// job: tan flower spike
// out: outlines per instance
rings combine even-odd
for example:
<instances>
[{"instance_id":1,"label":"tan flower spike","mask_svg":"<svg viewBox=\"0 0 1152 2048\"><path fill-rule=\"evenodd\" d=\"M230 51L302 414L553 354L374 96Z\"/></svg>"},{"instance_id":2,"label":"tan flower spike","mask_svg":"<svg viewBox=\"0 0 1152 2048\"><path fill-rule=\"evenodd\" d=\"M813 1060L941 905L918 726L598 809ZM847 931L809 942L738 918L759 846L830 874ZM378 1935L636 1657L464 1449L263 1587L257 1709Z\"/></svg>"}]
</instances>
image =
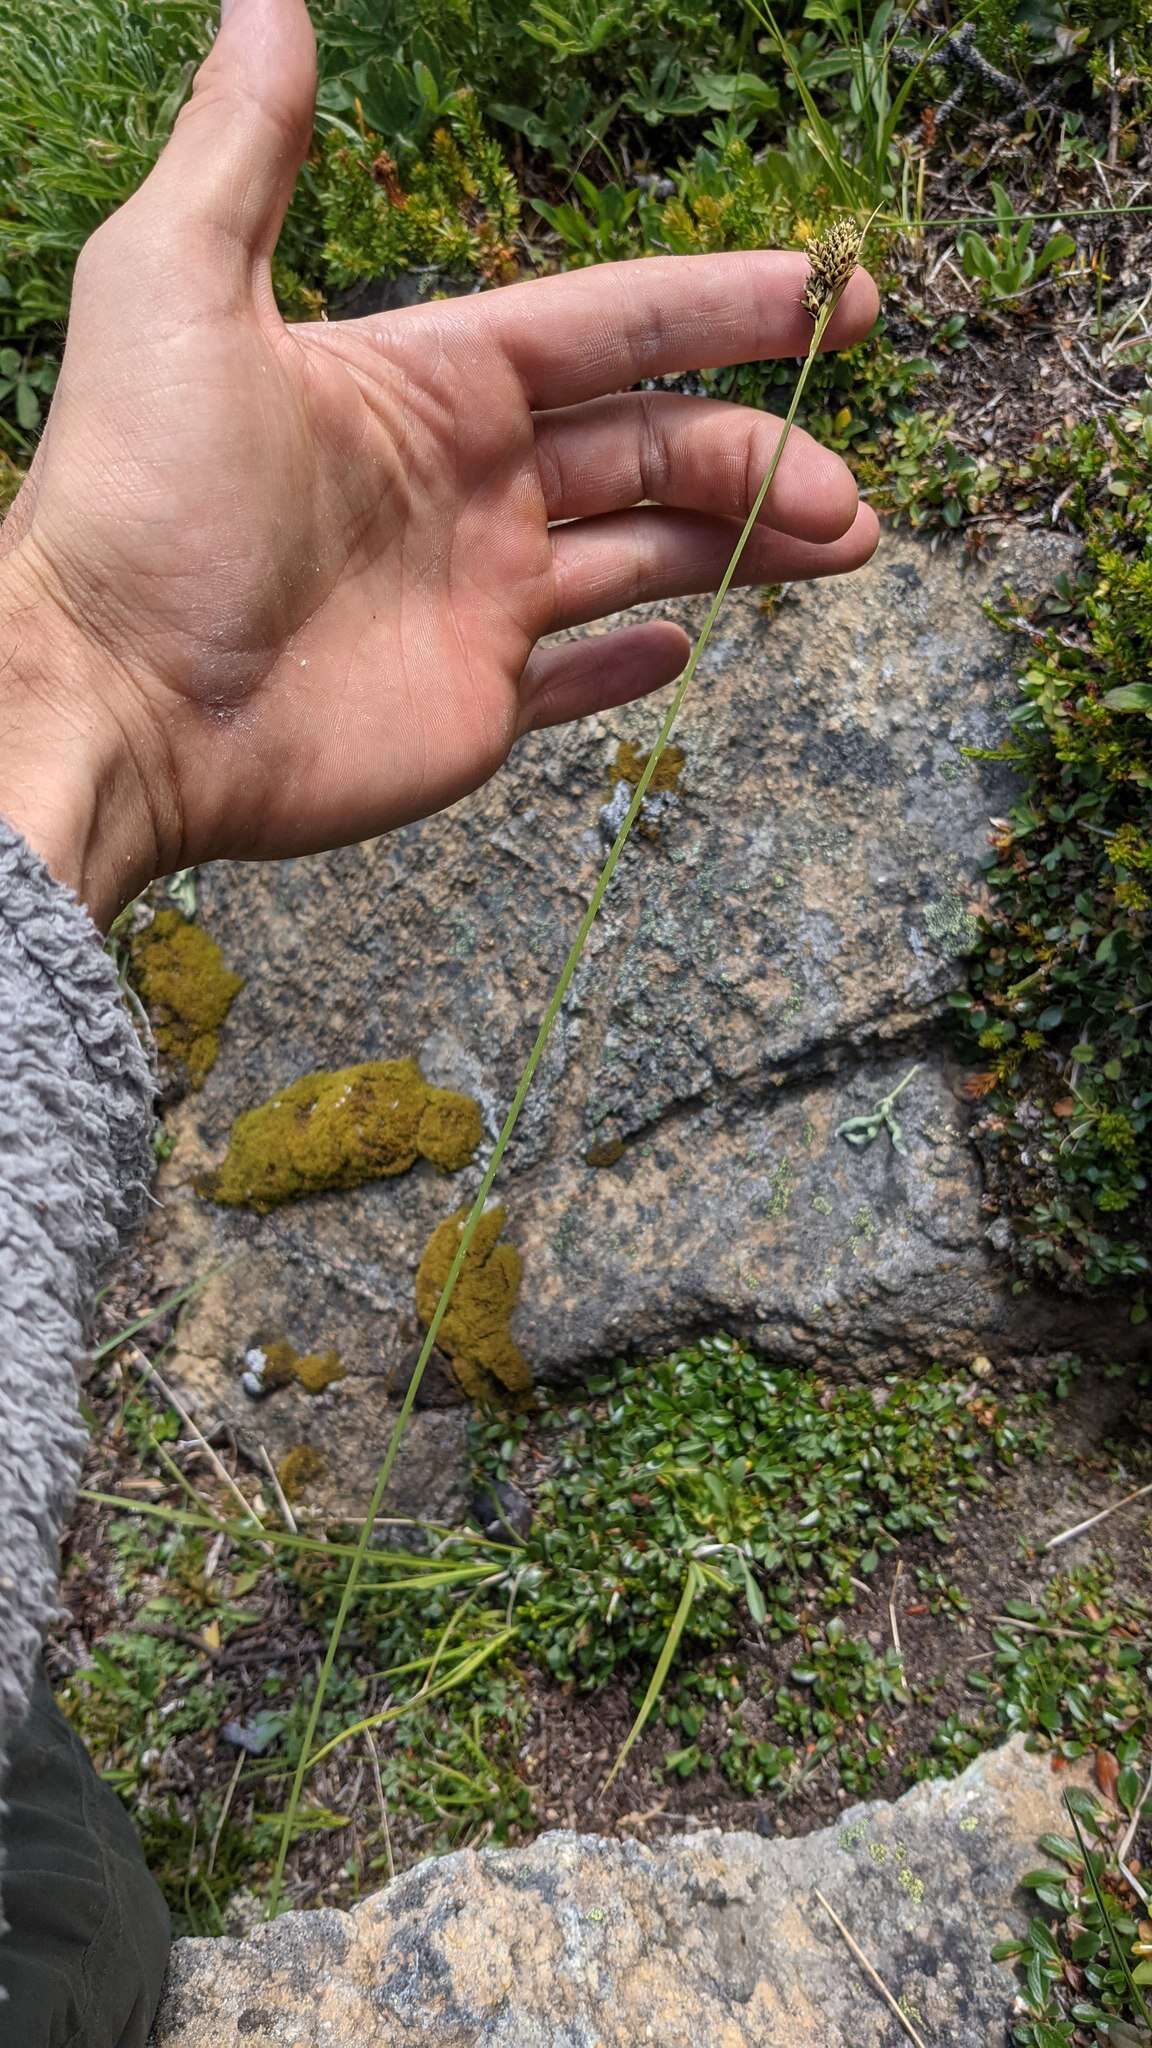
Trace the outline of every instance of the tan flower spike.
<instances>
[{"instance_id":1,"label":"tan flower spike","mask_svg":"<svg viewBox=\"0 0 1152 2048\"><path fill-rule=\"evenodd\" d=\"M863 231L850 219L842 218L813 240L806 249L810 273L801 303L813 319L817 320L824 311L833 309L856 268L863 239Z\"/></svg>"}]
</instances>

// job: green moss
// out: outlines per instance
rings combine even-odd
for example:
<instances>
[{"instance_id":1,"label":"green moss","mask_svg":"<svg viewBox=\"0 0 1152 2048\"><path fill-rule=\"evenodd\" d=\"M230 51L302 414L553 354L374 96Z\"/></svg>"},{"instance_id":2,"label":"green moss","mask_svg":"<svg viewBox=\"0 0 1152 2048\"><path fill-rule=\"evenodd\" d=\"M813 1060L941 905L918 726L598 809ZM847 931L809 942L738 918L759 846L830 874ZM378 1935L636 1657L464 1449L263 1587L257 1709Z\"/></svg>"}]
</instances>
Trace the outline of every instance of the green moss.
<instances>
[{"instance_id":1,"label":"green moss","mask_svg":"<svg viewBox=\"0 0 1152 2048\"><path fill-rule=\"evenodd\" d=\"M490 1209L481 1220L438 1334L438 1346L450 1359L458 1383L473 1399L490 1400L506 1394L525 1395L531 1384L531 1368L511 1336L510 1319L518 1297L522 1275L522 1260L515 1246L497 1243L507 1218L503 1206ZM467 1211L462 1209L439 1224L429 1240L416 1274L417 1311L426 1326L431 1322L458 1246Z\"/></svg>"},{"instance_id":2,"label":"green moss","mask_svg":"<svg viewBox=\"0 0 1152 2048\"><path fill-rule=\"evenodd\" d=\"M479 1107L471 1098L429 1085L413 1059L374 1062L302 1076L261 1106L241 1114L233 1126L227 1154L218 1172L205 1178L198 1191L219 1203L265 1210L316 1192L354 1187L371 1180L405 1173L423 1156L447 1171L459 1171L470 1159L482 1137Z\"/></svg>"},{"instance_id":3,"label":"green moss","mask_svg":"<svg viewBox=\"0 0 1152 2048\"><path fill-rule=\"evenodd\" d=\"M288 1500L297 1499L307 1487L320 1478L326 1469L323 1457L309 1445L301 1444L291 1448L278 1463L276 1470L281 1489Z\"/></svg>"},{"instance_id":4,"label":"green moss","mask_svg":"<svg viewBox=\"0 0 1152 2048\"><path fill-rule=\"evenodd\" d=\"M313 1396L346 1377L346 1370L334 1350L299 1355L287 1339L280 1338L262 1346L265 1360L262 1375L264 1387L273 1388L295 1383Z\"/></svg>"},{"instance_id":5,"label":"green moss","mask_svg":"<svg viewBox=\"0 0 1152 2048\"><path fill-rule=\"evenodd\" d=\"M465 1095L445 1090L429 1089L418 1132L420 1155L447 1171L458 1171L472 1156L480 1140L481 1130L478 1106L473 1099Z\"/></svg>"},{"instance_id":6,"label":"green moss","mask_svg":"<svg viewBox=\"0 0 1152 2048\"><path fill-rule=\"evenodd\" d=\"M216 1061L219 1048L218 1032L245 980L226 968L219 946L201 927L189 921L176 908L159 910L149 925L130 940L129 954L135 982L149 1011L157 1044L163 1056L183 1064L192 1088L200 1087Z\"/></svg>"}]
</instances>

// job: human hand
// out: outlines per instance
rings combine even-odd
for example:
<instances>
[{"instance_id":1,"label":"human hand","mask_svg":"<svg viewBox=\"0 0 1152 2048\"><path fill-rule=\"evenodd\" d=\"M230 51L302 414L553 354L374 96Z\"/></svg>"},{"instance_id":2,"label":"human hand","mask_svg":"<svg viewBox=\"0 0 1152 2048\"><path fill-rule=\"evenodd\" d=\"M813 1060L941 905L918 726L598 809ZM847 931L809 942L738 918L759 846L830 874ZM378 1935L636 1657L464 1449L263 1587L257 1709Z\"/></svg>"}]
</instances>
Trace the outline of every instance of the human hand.
<instances>
[{"instance_id":1,"label":"human hand","mask_svg":"<svg viewBox=\"0 0 1152 2048\"><path fill-rule=\"evenodd\" d=\"M286 856L362 838L448 804L490 777L523 732L621 703L671 681L689 647L679 627L654 621L542 649L541 637L639 602L714 588L775 446L779 422L743 407L626 389L645 376L805 351L812 328L800 304L807 266L800 253L642 259L355 321L286 326L272 299L270 258L312 128L316 59L304 0L226 0L220 33L154 172L81 252L59 389L31 473L0 535L0 807L104 922L153 875L214 857ZM878 529L842 462L796 430L741 568L743 582L787 580L853 569L872 554ZM825 345L841 347L868 332L878 305L870 278L858 271L842 297Z\"/></svg>"}]
</instances>

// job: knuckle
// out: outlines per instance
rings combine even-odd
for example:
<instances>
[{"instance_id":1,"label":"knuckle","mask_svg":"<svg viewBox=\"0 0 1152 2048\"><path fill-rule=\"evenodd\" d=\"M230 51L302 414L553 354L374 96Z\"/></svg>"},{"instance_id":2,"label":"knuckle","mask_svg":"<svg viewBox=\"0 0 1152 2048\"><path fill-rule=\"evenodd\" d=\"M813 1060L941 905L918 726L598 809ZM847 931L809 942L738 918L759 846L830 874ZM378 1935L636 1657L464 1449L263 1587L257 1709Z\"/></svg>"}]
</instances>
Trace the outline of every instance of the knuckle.
<instances>
[{"instance_id":1,"label":"knuckle","mask_svg":"<svg viewBox=\"0 0 1152 2048\"><path fill-rule=\"evenodd\" d=\"M560 509L566 501L566 474L562 451L555 433L551 427L539 426L536 435L536 461L538 478L547 516L553 518L560 516Z\"/></svg>"},{"instance_id":2,"label":"knuckle","mask_svg":"<svg viewBox=\"0 0 1152 2048\"><path fill-rule=\"evenodd\" d=\"M74 276L77 287L86 287L114 253L118 239L117 226L118 215L112 214L93 230L81 247L75 266Z\"/></svg>"},{"instance_id":3,"label":"knuckle","mask_svg":"<svg viewBox=\"0 0 1152 2048\"><path fill-rule=\"evenodd\" d=\"M631 568L629 603L634 605L662 595L665 567L659 515L641 515L638 521L636 539Z\"/></svg>"},{"instance_id":4,"label":"knuckle","mask_svg":"<svg viewBox=\"0 0 1152 2048\"><path fill-rule=\"evenodd\" d=\"M660 404L658 394L647 392L640 394L637 431L638 441L638 470L641 493L644 497L659 502L666 497L671 479L671 458L668 434L666 409Z\"/></svg>"},{"instance_id":5,"label":"knuckle","mask_svg":"<svg viewBox=\"0 0 1152 2048\"><path fill-rule=\"evenodd\" d=\"M123 276L124 265L138 262L140 253L138 194L106 217L90 234L81 248L73 271L73 298L88 296L108 285L110 278Z\"/></svg>"}]
</instances>

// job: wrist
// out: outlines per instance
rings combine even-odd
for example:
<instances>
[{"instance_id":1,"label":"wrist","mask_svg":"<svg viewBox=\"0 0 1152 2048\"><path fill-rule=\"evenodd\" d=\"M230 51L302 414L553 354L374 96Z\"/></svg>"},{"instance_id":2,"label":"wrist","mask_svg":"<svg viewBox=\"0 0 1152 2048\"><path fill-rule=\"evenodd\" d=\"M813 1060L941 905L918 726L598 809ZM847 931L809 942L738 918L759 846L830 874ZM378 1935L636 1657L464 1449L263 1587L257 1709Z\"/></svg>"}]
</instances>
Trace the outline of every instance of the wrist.
<instances>
[{"instance_id":1,"label":"wrist","mask_svg":"<svg viewBox=\"0 0 1152 2048\"><path fill-rule=\"evenodd\" d=\"M103 652L90 643L21 559L19 548L0 563L0 814L24 837L55 878L71 887L101 929L106 929L124 903L140 891L161 865L154 821L125 709L125 682Z\"/></svg>"}]
</instances>

